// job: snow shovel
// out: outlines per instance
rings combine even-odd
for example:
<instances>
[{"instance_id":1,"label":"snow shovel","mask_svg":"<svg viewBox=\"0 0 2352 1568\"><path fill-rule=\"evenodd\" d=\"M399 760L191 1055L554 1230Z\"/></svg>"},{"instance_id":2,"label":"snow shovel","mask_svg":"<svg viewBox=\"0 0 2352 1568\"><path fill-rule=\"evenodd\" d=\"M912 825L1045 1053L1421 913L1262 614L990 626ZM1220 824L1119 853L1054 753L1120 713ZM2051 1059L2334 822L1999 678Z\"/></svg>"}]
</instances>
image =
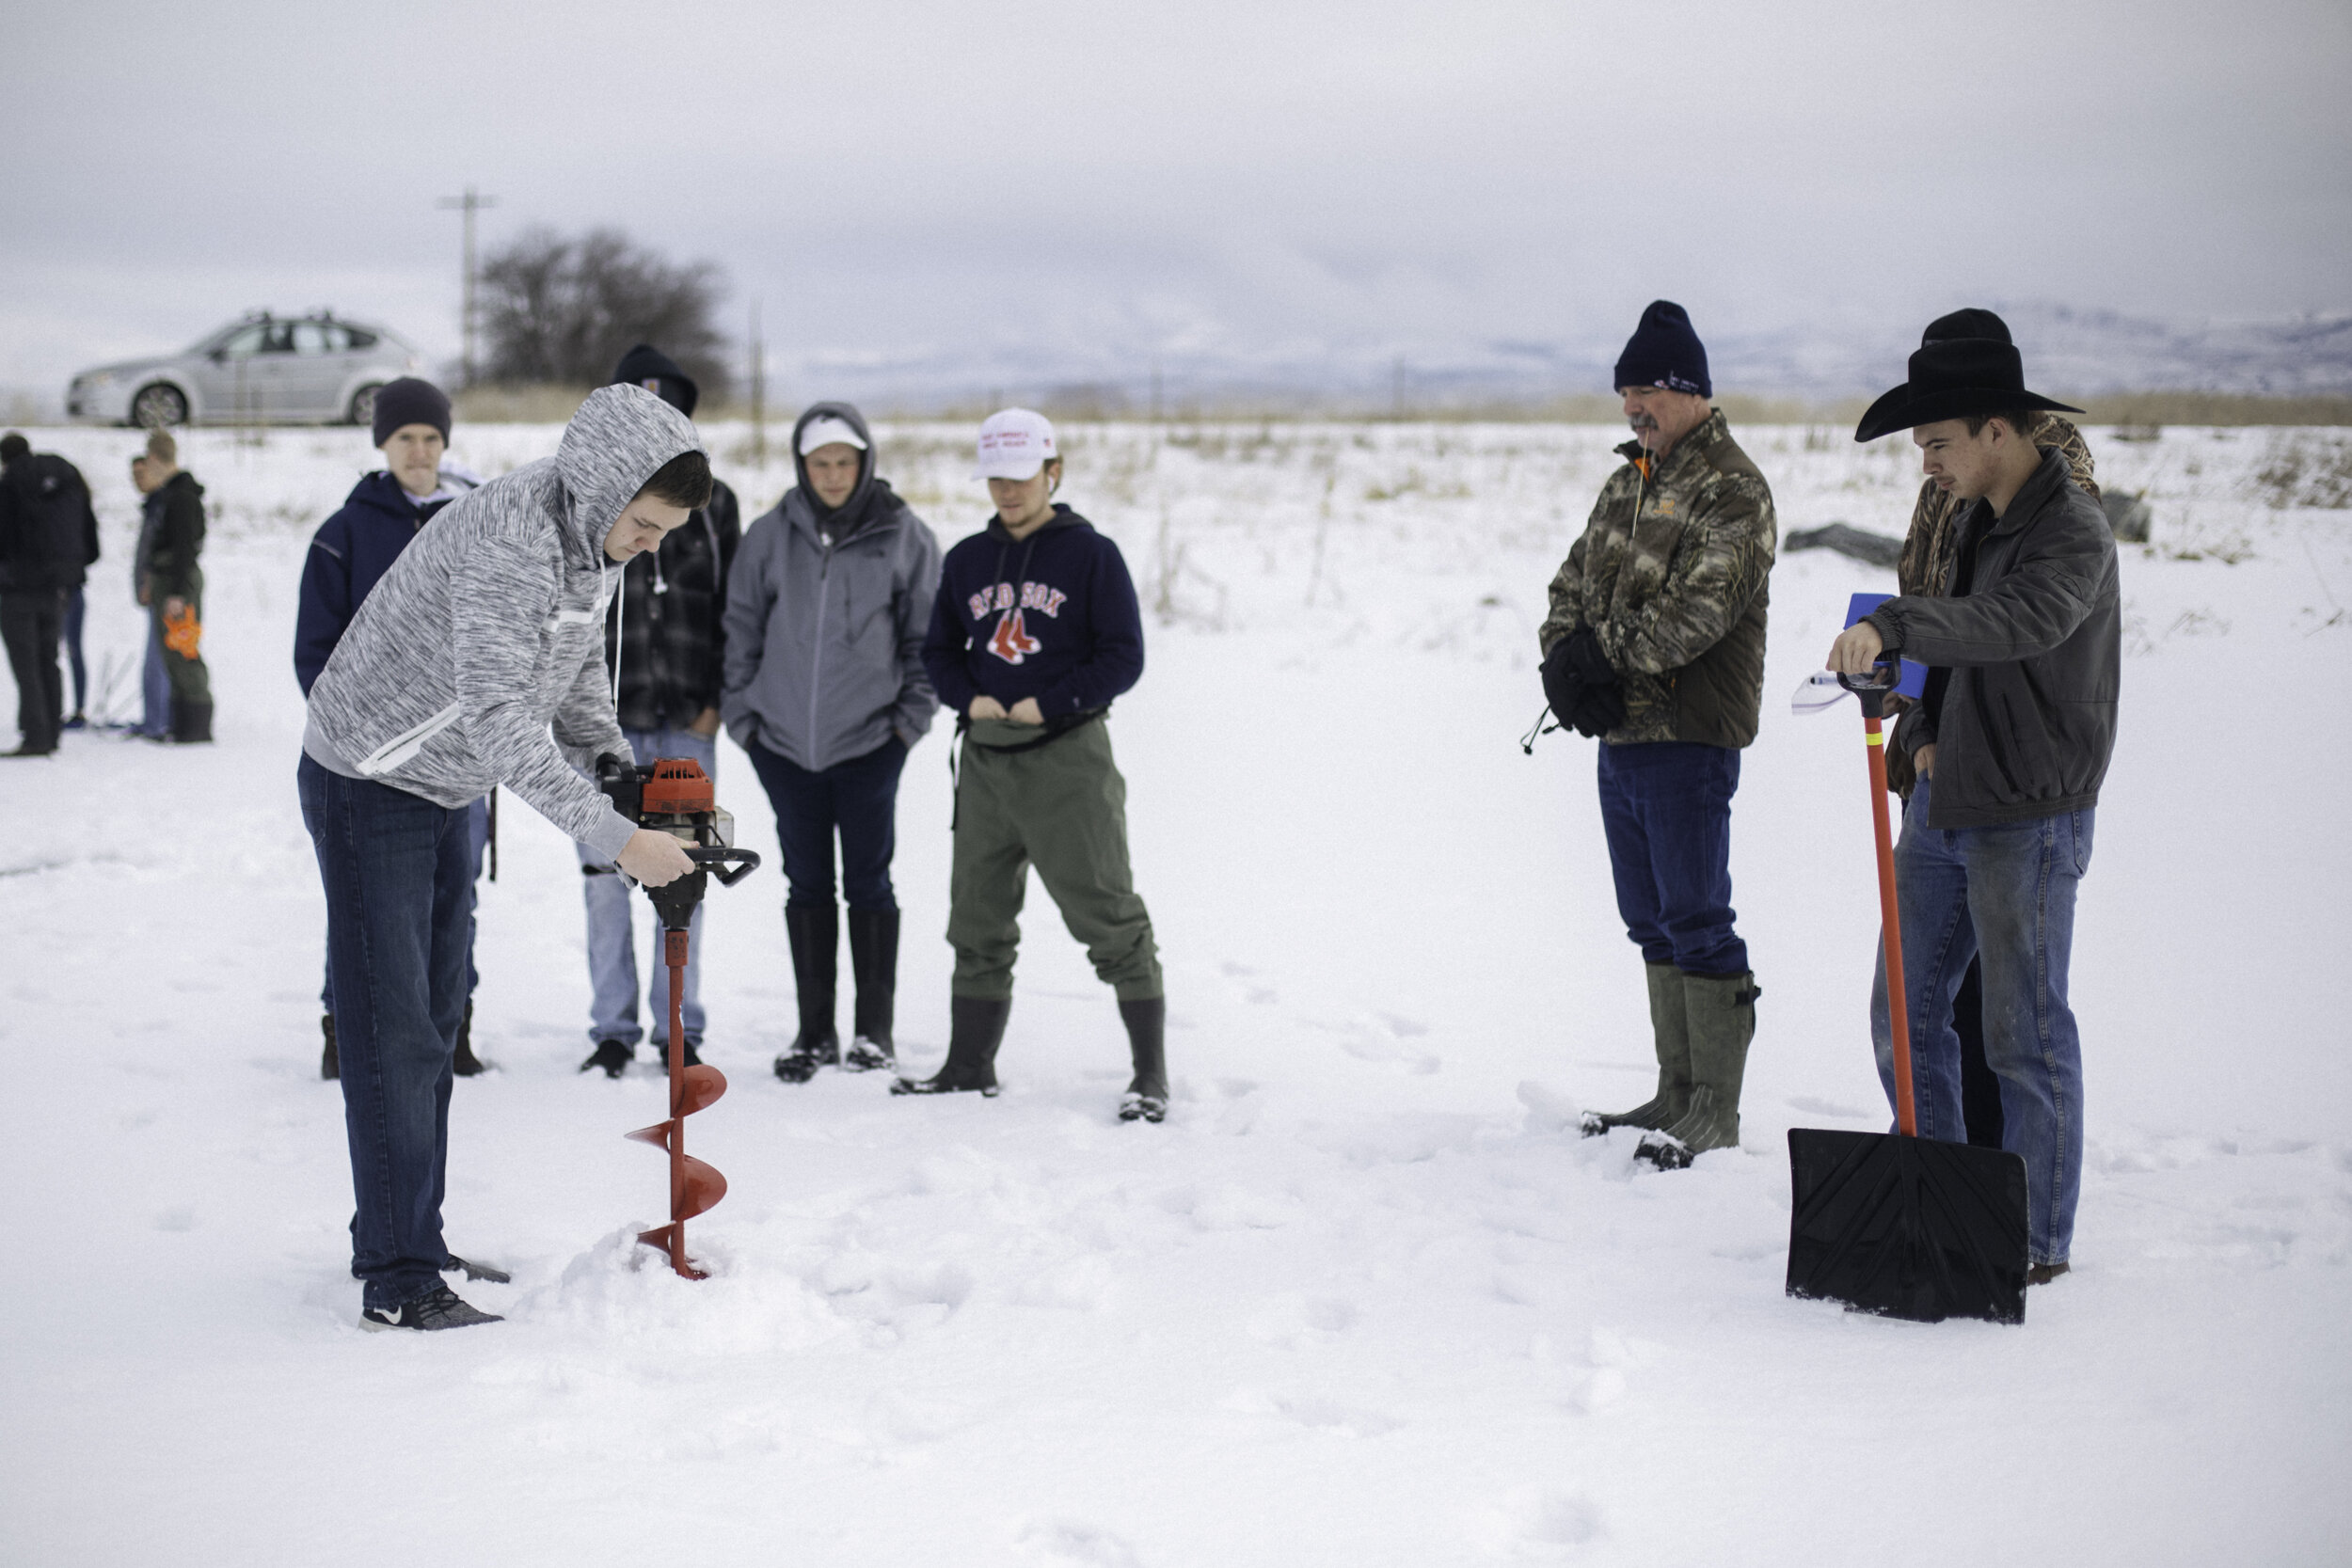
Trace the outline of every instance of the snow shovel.
<instances>
[{"instance_id":1,"label":"snow shovel","mask_svg":"<svg viewBox=\"0 0 2352 1568\"><path fill-rule=\"evenodd\" d=\"M1907 991L1904 979L1882 727L1885 698L1902 677L1897 660L1886 659L1867 681L1817 674L1807 684L1817 689L1834 681L1859 698L1864 715L1889 1005L1898 1132L1884 1133L1799 1128L1788 1131L1793 1201L1786 1288L1789 1296L1839 1301L1858 1310L1924 1323L1963 1316L2022 1324L2028 1258L2027 1187L2024 1159L2012 1152L1917 1136L1915 1114Z\"/></svg>"}]
</instances>

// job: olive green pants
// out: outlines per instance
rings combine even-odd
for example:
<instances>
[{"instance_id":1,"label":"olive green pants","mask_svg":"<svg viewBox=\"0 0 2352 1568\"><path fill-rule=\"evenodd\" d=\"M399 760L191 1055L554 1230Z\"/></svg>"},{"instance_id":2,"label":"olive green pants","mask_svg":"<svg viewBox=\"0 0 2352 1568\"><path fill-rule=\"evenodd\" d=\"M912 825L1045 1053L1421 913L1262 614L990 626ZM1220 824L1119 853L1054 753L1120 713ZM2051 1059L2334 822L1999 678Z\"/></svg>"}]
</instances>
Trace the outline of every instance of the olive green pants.
<instances>
[{"instance_id":1,"label":"olive green pants","mask_svg":"<svg viewBox=\"0 0 2352 1568\"><path fill-rule=\"evenodd\" d=\"M1123 1001L1160 997L1165 989L1150 916L1133 883L1124 820L1125 785L1113 758L1106 720L1095 720L1029 751L995 752L986 748L1037 738L1037 728L990 721L976 721L962 753L956 808L948 939L957 955L951 990L961 997L1009 999L1028 870L1033 864L1072 935L1085 946L1100 978Z\"/></svg>"}]
</instances>

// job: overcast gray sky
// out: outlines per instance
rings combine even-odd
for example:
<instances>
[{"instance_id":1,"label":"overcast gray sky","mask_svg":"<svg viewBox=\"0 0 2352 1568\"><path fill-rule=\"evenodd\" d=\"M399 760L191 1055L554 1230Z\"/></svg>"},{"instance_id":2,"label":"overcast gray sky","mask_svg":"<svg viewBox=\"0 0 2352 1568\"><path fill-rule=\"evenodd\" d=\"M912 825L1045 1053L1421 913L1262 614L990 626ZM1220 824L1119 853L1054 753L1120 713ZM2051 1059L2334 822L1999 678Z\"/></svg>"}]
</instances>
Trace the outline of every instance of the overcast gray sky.
<instances>
[{"instance_id":1,"label":"overcast gray sky","mask_svg":"<svg viewBox=\"0 0 2352 1568\"><path fill-rule=\"evenodd\" d=\"M1008 378L1160 358L1267 365L1368 364L1620 341L1648 298L1680 299L1703 332L1900 330L1961 302L2041 300L2188 322L2352 309L2352 6L2341 0L1716 4L22 4L9 5L0 119L0 384L50 389L94 361L180 346L246 309L326 307L392 325L439 360L456 352L458 219L434 203L472 182L501 200L483 224L492 245L529 225L616 225L679 259L710 258L729 276L731 325L758 298L787 384L822 380L826 370L1004 362Z\"/></svg>"}]
</instances>

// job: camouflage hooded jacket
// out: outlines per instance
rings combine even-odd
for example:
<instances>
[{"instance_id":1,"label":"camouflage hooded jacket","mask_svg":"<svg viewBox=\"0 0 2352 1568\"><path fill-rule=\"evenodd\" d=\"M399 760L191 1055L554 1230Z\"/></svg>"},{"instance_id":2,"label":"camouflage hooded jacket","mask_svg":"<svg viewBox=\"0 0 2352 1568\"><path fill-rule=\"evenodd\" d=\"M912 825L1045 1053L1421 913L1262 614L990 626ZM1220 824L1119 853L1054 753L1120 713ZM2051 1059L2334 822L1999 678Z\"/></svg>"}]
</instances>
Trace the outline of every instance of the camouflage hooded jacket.
<instances>
[{"instance_id":1,"label":"camouflage hooded jacket","mask_svg":"<svg viewBox=\"0 0 2352 1568\"><path fill-rule=\"evenodd\" d=\"M1742 749L1756 736L1761 701L1769 576L1776 552L1776 523L1771 493L1760 472L1730 436L1724 415L1718 409L1658 462L1631 441L1617 449L1629 461L1605 483L1587 526L1549 586L1549 614L1538 634L1544 652L1581 626L1590 626L1622 682L1628 719L1604 737L1611 744L1674 740Z\"/></svg>"},{"instance_id":2,"label":"camouflage hooded jacket","mask_svg":"<svg viewBox=\"0 0 2352 1568\"><path fill-rule=\"evenodd\" d=\"M1958 534L1954 522L1963 507L1931 480L1922 483L1898 567L1899 594L1935 597L1946 595L1958 554ZM2038 450L2058 451L2067 462L2074 483L2096 501L2101 494L2093 480L2093 460L2079 431L2067 419L2043 412L2029 432ZM1915 784L1915 774L1910 754L1891 746L1886 756L1889 790L1908 800ZM1908 705L1901 699L1895 699L1890 716Z\"/></svg>"}]
</instances>

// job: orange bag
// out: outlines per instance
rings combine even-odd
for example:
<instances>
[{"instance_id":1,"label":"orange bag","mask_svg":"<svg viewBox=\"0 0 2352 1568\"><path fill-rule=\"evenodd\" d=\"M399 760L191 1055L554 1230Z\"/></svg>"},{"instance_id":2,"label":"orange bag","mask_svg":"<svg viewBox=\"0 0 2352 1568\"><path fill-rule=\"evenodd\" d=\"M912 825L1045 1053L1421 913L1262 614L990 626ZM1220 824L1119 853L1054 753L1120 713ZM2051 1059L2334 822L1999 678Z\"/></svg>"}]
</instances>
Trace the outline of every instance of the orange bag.
<instances>
[{"instance_id":1,"label":"orange bag","mask_svg":"<svg viewBox=\"0 0 2352 1568\"><path fill-rule=\"evenodd\" d=\"M201 626L192 606L183 606L178 612L167 612L165 619L165 644L167 649L189 660L196 660L199 656Z\"/></svg>"}]
</instances>

